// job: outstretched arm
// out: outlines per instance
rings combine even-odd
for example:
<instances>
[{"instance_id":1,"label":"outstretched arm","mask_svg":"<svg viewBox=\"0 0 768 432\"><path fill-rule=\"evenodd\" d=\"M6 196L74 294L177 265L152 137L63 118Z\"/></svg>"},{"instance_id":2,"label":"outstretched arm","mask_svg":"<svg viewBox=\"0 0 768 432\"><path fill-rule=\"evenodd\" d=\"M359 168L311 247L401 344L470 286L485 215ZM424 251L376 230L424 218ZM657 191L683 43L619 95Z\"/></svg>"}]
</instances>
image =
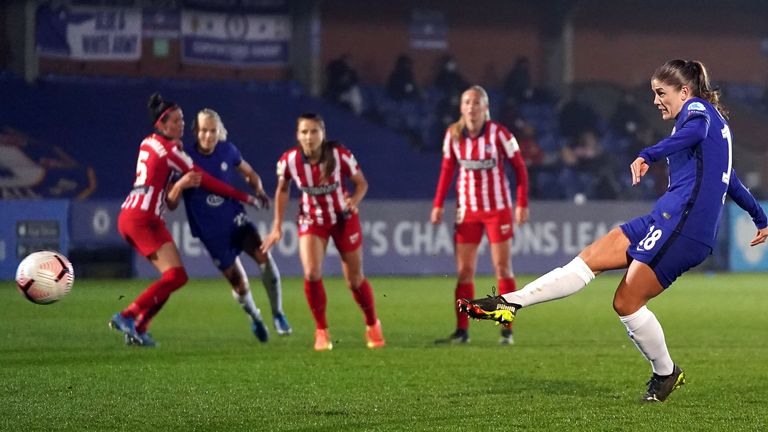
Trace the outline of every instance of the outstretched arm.
<instances>
[{"instance_id":1,"label":"outstretched arm","mask_svg":"<svg viewBox=\"0 0 768 432\"><path fill-rule=\"evenodd\" d=\"M768 219L763 209L748 189L745 187L736 174L735 170L731 169L727 193L739 207L749 213L758 230L756 237L749 242L751 246L763 243L768 239Z\"/></svg>"},{"instance_id":2,"label":"outstretched arm","mask_svg":"<svg viewBox=\"0 0 768 432\"><path fill-rule=\"evenodd\" d=\"M290 181L283 177L279 178L274 200L275 201L273 226L272 230L262 243L261 250L264 253L268 252L271 247L281 239L282 235L282 224L284 213L288 203L290 187Z\"/></svg>"},{"instance_id":3,"label":"outstretched arm","mask_svg":"<svg viewBox=\"0 0 768 432\"><path fill-rule=\"evenodd\" d=\"M263 188L262 181L260 177L248 162L243 159L237 167L237 169L241 174L245 180L253 190L257 199L259 199L261 208L269 208L270 203L269 198Z\"/></svg>"}]
</instances>

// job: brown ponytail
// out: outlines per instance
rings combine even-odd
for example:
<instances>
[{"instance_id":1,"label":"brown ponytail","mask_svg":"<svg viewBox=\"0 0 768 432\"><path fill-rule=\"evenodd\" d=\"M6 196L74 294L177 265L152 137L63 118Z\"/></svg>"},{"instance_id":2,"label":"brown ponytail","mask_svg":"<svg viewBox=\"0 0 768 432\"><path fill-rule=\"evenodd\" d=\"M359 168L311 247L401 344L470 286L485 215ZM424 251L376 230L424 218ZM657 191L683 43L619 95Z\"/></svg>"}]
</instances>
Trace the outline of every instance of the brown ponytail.
<instances>
[{"instance_id":1,"label":"brown ponytail","mask_svg":"<svg viewBox=\"0 0 768 432\"><path fill-rule=\"evenodd\" d=\"M689 61L677 59L666 62L655 71L651 78L672 86L679 90L685 85L689 87L695 97L699 97L708 101L718 110L723 117L728 118L728 113L727 109L720 101L720 90L711 86L707 70L703 63L695 60Z\"/></svg>"}]
</instances>

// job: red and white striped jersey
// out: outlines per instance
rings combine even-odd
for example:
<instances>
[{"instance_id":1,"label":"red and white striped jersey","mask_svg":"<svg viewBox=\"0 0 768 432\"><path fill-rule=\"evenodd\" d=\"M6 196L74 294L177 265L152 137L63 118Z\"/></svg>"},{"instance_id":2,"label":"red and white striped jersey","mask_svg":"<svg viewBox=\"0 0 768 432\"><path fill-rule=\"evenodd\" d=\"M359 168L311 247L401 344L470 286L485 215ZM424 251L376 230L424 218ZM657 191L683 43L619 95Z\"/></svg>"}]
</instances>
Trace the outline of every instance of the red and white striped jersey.
<instances>
[{"instance_id":1,"label":"red and white striped jersey","mask_svg":"<svg viewBox=\"0 0 768 432\"><path fill-rule=\"evenodd\" d=\"M131 191L121 207L123 212L132 212L134 217L160 217L165 207L165 198L170 181L174 172L185 173L193 169L194 165L192 160L183 150L180 144L158 134L153 133L145 138L140 145L136 168L136 178Z\"/></svg>"},{"instance_id":2,"label":"red and white striped jersey","mask_svg":"<svg viewBox=\"0 0 768 432\"><path fill-rule=\"evenodd\" d=\"M442 207L458 164L459 168L456 184L458 210L465 212L476 212L500 210L513 208L510 192L510 184L505 172L504 161L509 161L514 170L517 187L516 205L525 209L528 205L528 186L527 171L516 139L504 126L493 121L487 121L477 138L471 138L463 130L460 139L453 139L450 129L446 132L443 143L443 157L440 177L433 203L433 207Z\"/></svg>"},{"instance_id":3,"label":"red and white striped jersey","mask_svg":"<svg viewBox=\"0 0 768 432\"><path fill-rule=\"evenodd\" d=\"M352 153L342 145L334 144L331 149L335 162L335 168L330 178L320 181L324 167L323 163L311 164L308 160L299 146L294 147L283 154L277 164L277 172L278 178L283 178L288 181L294 181L298 189L302 192L299 209L299 220L303 222L321 224L319 225L334 224L342 217L346 209L346 204L344 199L347 189L345 180L354 175L359 171L358 163Z\"/></svg>"}]
</instances>

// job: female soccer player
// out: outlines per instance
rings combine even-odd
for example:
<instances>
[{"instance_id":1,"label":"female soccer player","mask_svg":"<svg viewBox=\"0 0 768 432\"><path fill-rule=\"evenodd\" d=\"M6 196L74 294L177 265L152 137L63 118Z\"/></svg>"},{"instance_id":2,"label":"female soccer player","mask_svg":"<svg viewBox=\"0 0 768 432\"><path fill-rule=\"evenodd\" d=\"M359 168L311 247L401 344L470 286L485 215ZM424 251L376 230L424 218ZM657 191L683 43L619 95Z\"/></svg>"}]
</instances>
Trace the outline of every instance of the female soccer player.
<instances>
[{"instance_id":1,"label":"female soccer player","mask_svg":"<svg viewBox=\"0 0 768 432\"><path fill-rule=\"evenodd\" d=\"M732 168L732 137L717 90L712 89L705 66L697 61L671 60L657 69L652 76L651 88L655 96L654 103L660 111L663 119L676 121L672 135L656 144L641 151L630 166L633 185L638 184L649 169L649 164L663 159L667 160L670 180L668 189L656 203L651 213L633 219L613 230L587 247L569 264L555 269L527 285L523 290L501 296L475 300L458 300L458 308L472 317L507 322L512 321L520 308L568 296L578 291L603 271L623 268L627 269L615 293L613 306L633 342L651 365L653 372L642 401L664 401L672 391L685 383L685 374L671 359L660 323L645 305L670 286L677 277L703 261L712 252L726 194L751 215L758 232L750 243L751 247L763 243L768 237L768 224L764 211L741 182Z\"/></svg>"},{"instance_id":2,"label":"female soccer player","mask_svg":"<svg viewBox=\"0 0 768 432\"><path fill-rule=\"evenodd\" d=\"M488 236L499 293L504 294L515 291L515 282L511 264L510 246L513 235L513 223L512 210L514 206L514 222L521 225L528 220L528 190L527 171L515 137L503 126L490 119L488 94L481 86L472 86L463 93L461 99L461 118L447 129L443 143L443 156L441 170L431 214L431 223L437 224L443 221L443 204L457 166L459 173L456 184L457 194L457 203L454 238L458 280L455 291L455 300L474 297L474 281L479 246L485 229ZM457 313L457 328L447 339L437 339L437 343L469 343L468 325L469 321L465 314ZM505 173L505 162L509 162L514 169L517 189L516 204L511 198L509 181ZM500 344L513 344L511 322L502 326Z\"/></svg>"},{"instance_id":3,"label":"female soccer player","mask_svg":"<svg viewBox=\"0 0 768 432\"><path fill-rule=\"evenodd\" d=\"M318 114L308 113L298 117L296 135L299 145L285 152L277 163L278 182L275 199L273 228L261 247L264 253L281 238L283 216L289 199L290 183L292 179L302 193L298 218L299 251L305 277L304 284L306 296L316 323L314 350L318 351L331 350L333 346L329 332L326 316L326 296L322 278L322 264L330 237L340 253L345 281L365 316L367 347L373 349L385 346L380 322L377 318L372 288L362 271L362 235L358 212L358 207L368 188L368 184L353 155L347 148L333 141L327 141L324 121ZM347 177L354 186L354 193L349 195L345 181Z\"/></svg>"},{"instance_id":4,"label":"female soccer player","mask_svg":"<svg viewBox=\"0 0 768 432\"><path fill-rule=\"evenodd\" d=\"M109 326L125 334L126 343L144 346L155 346L155 342L147 332L150 321L159 311L173 292L185 284L188 278L180 258L178 250L162 218L169 181L175 173L194 172L193 181L215 194L256 205L258 200L214 178L196 166L182 148L181 138L184 130L183 113L181 107L156 93L149 98L148 109L155 131L144 139L140 145L133 187L123 204L118 220L118 230L125 240L152 263L161 274L161 278L149 286L124 310L115 314L109 322Z\"/></svg>"},{"instance_id":5,"label":"female soccer player","mask_svg":"<svg viewBox=\"0 0 768 432\"><path fill-rule=\"evenodd\" d=\"M231 199L227 199L198 188L194 180L195 172L186 174L174 184L167 197L168 208L175 209L183 193L186 212L192 235L201 239L216 265L232 286L234 297L251 320L251 328L255 336L262 342L268 341L268 331L263 322L260 311L255 304L249 286L249 281L239 257L244 250L255 260L261 271L262 281L269 297L276 332L280 335L288 335L292 332L282 309L280 273L270 253L262 253L260 249L262 241L253 223L249 221L241 203ZM243 159L238 148L227 140L227 131L218 113L208 108L199 111L192 125L197 143L184 146L195 164L221 181L232 184L236 171L242 176L262 202L264 207L268 207L269 200L263 189L261 179L248 162Z\"/></svg>"}]
</instances>

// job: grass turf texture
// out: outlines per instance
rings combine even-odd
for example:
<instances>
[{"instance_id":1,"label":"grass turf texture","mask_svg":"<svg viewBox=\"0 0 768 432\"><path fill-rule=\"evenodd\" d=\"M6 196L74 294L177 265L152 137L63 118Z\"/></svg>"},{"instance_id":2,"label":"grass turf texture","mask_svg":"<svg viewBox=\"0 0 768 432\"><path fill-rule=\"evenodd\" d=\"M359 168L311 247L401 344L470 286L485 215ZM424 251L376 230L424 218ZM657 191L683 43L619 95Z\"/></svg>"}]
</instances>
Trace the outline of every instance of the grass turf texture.
<instances>
[{"instance_id":1,"label":"grass turf texture","mask_svg":"<svg viewBox=\"0 0 768 432\"><path fill-rule=\"evenodd\" d=\"M611 300L618 276L607 274L573 297L523 310L517 318L514 347L498 346L498 327L488 322L473 322L470 329L472 341L468 346L435 346L433 341L453 331L452 297L454 281L450 278L371 278L388 346L375 352L365 348L362 314L339 278L326 278L333 352L313 352L313 326L300 279L284 280L284 304L295 334L260 343L250 333L247 318L233 300L223 279L194 280L174 295L151 329L160 346L154 350L123 346L122 337L106 327L107 320L140 292L146 281L78 280L71 295L55 305L39 306L27 302L9 281L0 290L0 430L431 430L575 430L617 431L766 430L768 426L768 349L766 339L768 292L764 274L686 275L650 306L663 324L673 358L686 370L689 382L662 404L645 405L637 402L651 373L611 309ZM270 318L263 287L253 278L257 303ZM476 283L478 296L489 290L493 280L481 277Z\"/></svg>"}]
</instances>

